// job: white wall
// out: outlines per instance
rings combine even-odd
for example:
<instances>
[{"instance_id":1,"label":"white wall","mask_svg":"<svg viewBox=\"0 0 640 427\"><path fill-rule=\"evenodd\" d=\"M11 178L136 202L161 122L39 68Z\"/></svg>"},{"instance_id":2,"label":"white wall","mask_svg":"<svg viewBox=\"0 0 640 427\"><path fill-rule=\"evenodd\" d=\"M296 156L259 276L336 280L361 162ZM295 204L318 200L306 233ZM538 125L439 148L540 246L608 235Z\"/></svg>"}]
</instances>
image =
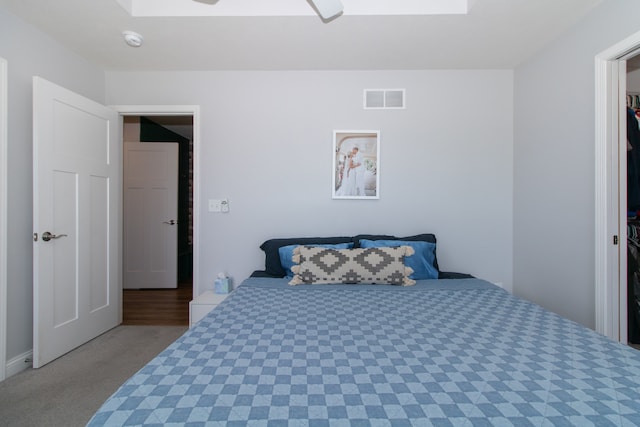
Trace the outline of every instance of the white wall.
<instances>
[{"instance_id":1,"label":"white wall","mask_svg":"<svg viewBox=\"0 0 640 427\"><path fill-rule=\"evenodd\" d=\"M38 75L100 102L104 100L104 73L43 34L0 7L0 57L4 57L8 63L8 229L8 240L7 351L7 361L32 349L32 221L32 76Z\"/></svg>"},{"instance_id":2,"label":"white wall","mask_svg":"<svg viewBox=\"0 0 640 427\"><path fill-rule=\"evenodd\" d=\"M140 142L140 116L123 116L123 142Z\"/></svg>"},{"instance_id":3,"label":"white wall","mask_svg":"<svg viewBox=\"0 0 640 427\"><path fill-rule=\"evenodd\" d=\"M595 324L594 220L595 186L595 70L595 56L619 41L640 30L640 2L633 0L605 0L567 33L530 60L516 68L514 77L515 111L514 184L514 292L560 314L593 328Z\"/></svg>"},{"instance_id":4,"label":"white wall","mask_svg":"<svg viewBox=\"0 0 640 427\"><path fill-rule=\"evenodd\" d=\"M627 74L627 91L629 92L633 92L640 93L640 69L635 69L637 70L629 71Z\"/></svg>"},{"instance_id":5,"label":"white wall","mask_svg":"<svg viewBox=\"0 0 640 427\"><path fill-rule=\"evenodd\" d=\"M211 281L220 270L229 273L237 283L265 264L259 244L271 237L350 235L361 233L386 233L400 235L433 232L439 238L438 257L443 270L466 272L510 286L512 279L512 193L513 83L511 71L436 71L284 72L107 72L107 104L195 104L201 106L200 188L201 208L200 278ZM331 200L332 136L333 129L381 130L380 200ZM407 88L407 109L382 111L362 109L363 88ZM206 200L229 197L230 213L207 213Z\"/></svg>"}]
</instances>

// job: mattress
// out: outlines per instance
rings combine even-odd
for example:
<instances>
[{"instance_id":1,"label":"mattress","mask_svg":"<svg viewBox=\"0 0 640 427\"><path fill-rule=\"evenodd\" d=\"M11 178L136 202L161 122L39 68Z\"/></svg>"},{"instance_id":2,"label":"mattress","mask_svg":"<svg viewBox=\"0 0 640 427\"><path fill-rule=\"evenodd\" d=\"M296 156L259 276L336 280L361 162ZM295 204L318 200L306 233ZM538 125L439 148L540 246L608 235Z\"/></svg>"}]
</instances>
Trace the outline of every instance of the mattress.
<instances>
[{"instance_id":1,"label":"mattress","mask_svg":"<svg viewBox=\"0 0 640 427\"><path fill-rule=\"evenodd\" d=\"M421 280L411 288L383 285L316 285L288 286L286 279L249 278L215 309L121 386L103 405L90 421L89 426L119 425L296 426L608 426L640 426L640 352L510 294L486 281L475 279Z\"/></svg>"}]
</instances>

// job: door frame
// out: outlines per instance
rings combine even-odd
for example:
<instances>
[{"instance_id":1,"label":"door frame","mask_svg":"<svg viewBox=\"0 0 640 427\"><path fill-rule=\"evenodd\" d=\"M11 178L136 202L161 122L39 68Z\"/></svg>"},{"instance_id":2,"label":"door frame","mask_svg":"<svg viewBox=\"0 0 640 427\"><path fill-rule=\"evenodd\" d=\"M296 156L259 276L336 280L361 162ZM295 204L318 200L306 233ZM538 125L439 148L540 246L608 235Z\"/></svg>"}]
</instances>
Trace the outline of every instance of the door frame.
<instances>
[{"instance_id":1,"label":"door frame","mask_svg":"<svg viewBox=\"0 0 640 427\"><path fill-rule=\"evenodd\" d=\"M595 57L595 181L595 303L596 331L616 341L627 343L627 260L626 243L627 239L626 218L626 189L626 162L626 127L623 123L626 118L626 59L640 48L640 31L612 46ZM613 243L614 236L618 236L619 245Z\"/></svg>"},{"instance_id":2,"label":"door frame","mask_svg":"<svg viewBox=\"0 0 640 427\"><path fill-rule=\"evenodd\" d=\"M194 298L200 294L200 274L199 263L200 253L199 246L200 238L199 234L200 224L200 197L199 193L200 185L200 105L112 105L111 107L120 114L121 132L123 127L123 116L146 116L150 115L161 116L173 116L188 115L193 117L193 204L192 208L193 216L193 281L192 285ZM122 131L120 137L120 142L124 143ZM119 254L122 259L122 247Z\"/></svg>"},{"instance_id":3,"label":"door frame","mask_svg":"<svg viewBox=\"0 0 640 427\"><path fill-rule=\"evenodd\" d=\"M8 227L7 218L8 213L7 190L7 180L8 176L7 165L8 139L7 119L8 113L8 78L7 61L0 57L0 382L6 378L6 349L7 327L7 238Z\"/></svg>"}]
</instances>

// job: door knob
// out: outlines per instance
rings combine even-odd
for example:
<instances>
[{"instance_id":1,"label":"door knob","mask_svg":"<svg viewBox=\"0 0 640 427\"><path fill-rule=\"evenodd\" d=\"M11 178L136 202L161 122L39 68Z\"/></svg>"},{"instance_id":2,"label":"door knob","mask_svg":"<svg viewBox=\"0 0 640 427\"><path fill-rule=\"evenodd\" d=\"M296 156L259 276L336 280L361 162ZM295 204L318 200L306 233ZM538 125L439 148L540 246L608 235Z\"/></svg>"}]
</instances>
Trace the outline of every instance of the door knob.
<instances>
[{"instance_id":1,"label":"door knob","mask_svg":"<svg viewBox=\"0 0 640 427\"><path fill-rule=\"evenodd\" d=\"M47 242L53 239L57 239L61 237L65 237L68 235L66 234L55 235L47 231L42 234L42 240L46 242Z\"/></svg>"},{"instance_id":2,"label":"door knob","mask_svg":"<svg viewBox=\"0 0 640 427\"><path fill-rule=\"evenodd\" d=\"M171 220L167 222L167 221L162 222L165 224L172 225L178 224L177 223L177 221L173 220Z\"/></svg>"}]
</instances>

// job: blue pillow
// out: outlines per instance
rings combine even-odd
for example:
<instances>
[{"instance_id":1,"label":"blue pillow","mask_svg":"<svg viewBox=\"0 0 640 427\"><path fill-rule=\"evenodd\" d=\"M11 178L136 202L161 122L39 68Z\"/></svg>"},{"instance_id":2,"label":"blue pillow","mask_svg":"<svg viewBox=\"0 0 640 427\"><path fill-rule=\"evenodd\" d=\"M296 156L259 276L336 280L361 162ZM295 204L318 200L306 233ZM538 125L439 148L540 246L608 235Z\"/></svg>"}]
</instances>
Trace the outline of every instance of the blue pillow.
<instances>
[{"instance_id":1,"label":"blue pillow","mask_svg":"<svg viewBox=\"0 0 640 427\"><path fill-rule=\"evenodd\" d=\"M294 275L291 269L294 263L292 259L293 255L293 250L300 245L296 244L292 244L294 245L289 245L278 248L281 266L285 270L287 278L293 278ZM304 244L304 246L321 247L325 248L338 249L352 249L354 245L353 241L348 243L330 244Z\"/></svg>"},{"instance_id":2,"label":"blue pillow","mask_svg":"<svg viewBox=\"0 0 640 427\"><path fill-rule=\"evenodd\" d=\"M360 241L360 247L364 248L381 247L387 247L410 246L415 250L415 254L405 258L405 265L412 268L414 271L409 277L416 280L425 279L438 279L439 273L434 265L436 244L434 243L422 241L383 240L368 240L364 239Z\"/></svg>"}]
</instances>

